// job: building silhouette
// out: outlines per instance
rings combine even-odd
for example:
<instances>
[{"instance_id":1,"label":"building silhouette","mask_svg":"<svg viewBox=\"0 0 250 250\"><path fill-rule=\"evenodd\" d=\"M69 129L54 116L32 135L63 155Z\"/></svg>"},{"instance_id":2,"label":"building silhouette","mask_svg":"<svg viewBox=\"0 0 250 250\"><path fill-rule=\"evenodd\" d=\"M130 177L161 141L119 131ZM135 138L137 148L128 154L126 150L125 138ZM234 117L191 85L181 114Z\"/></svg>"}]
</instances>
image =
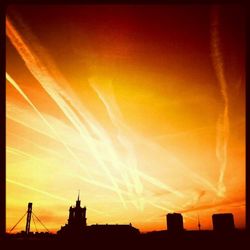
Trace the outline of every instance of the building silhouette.
<instances>
[{"instance_id":1,"label":"building silhouette","mask_svg":"<svg viewBox=\"0 0 250 250\"><path fill-rule=\"evenodd\" d=\"M56 233L60 236L79 237L95 238L97 235L99 239L100 238L110 238L114 237L118 238L122 237L123 238L136 236L140 234L140 231L132 226L132 224L106 224L102 225L98 224L87 226L86 211L86 207L81 207L81 202L78 195L75 207L70 206L69 210L69 214L68 223L61 227L61 229Z\"/></svg>"},{"instance_id":2,"label":"building silhouette","mask_svg":"<svg viewBox=\"0 0 250 250\"><path fill-rule=\"evenodd\" d=\"M234 222L234 218L232 213L225 213L223 214L214 214L212 215L213 229L215 231L227 231L234 230L235 228Z\"/></svg>"},{"instance_id":3,"label":"building silhouette","mask_svg":"<svg viewBox=\"0 0 250 250\"><path fill-rule=\"evenodd\" d=\"M166 217L167 223L167 230L171 232L180 232L184 230L183 225L183 218L181 214L177 213L168 213Z\"/></svg>"},{"instance_id":4,"label":"building silhouette","mask_svg":"<svg viewBox=\"0 0 250 250\"><path fill-rule=\"evenodd\" d=\"M69 211L69 213L68 224L65 224L65 226L62 226L60 230L59 229L58 234L81 234L86 227L87 225L86 211L86 207L81 208L81 202L79 198L79 193L78 196L75 207L70 206Z\"/></svg>"},{"instance_id":5,"label":"building silhouette","mask_svg":"<svg viewBox=\"0 0 250 250\"><path fill-rule=\"evenodd\" d=\"M113 239L111 238L120 239L132 239L136 237L140 234L140 231L132 226L131 224L98 224L89 226L88 225L87 234L90 236L107 239Z\"/></svg>"}]
</instances>

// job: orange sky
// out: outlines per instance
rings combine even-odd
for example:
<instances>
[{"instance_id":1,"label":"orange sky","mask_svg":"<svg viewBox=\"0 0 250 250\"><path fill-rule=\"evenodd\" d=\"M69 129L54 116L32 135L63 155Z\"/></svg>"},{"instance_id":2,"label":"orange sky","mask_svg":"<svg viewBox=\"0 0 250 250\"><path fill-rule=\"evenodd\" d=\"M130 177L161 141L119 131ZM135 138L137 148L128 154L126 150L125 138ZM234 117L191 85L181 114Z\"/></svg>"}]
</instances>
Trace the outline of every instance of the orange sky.
<instances>
[{"instance_id":1,"label":"orange sky","mask_svg":"<svg viewBox=\"0 0 250 250\"><path fill-rule=\"evenodd\" d=\"M131 223L142 232L166 229L166 212L182 212L184 219L184 228L197 230L197 216L199 215L202 229L212 229L211 219L212 213L233 212L237 228L245 228L245 46L243 10L238 6L224 6L219 7L202 5L140 6L85 5L79 6L49 5L8 7L6 21L6 47L7 167L7 195L7 232L25 212L28 202L33 202L33 211L51 231L56 232L67 220L69 206L74 204L80 188L82 204L87 206L87 223ZM14 231L24 230L24 220ZM38 230L44 229L36 223Z\"/></svg>"}]
</instances>

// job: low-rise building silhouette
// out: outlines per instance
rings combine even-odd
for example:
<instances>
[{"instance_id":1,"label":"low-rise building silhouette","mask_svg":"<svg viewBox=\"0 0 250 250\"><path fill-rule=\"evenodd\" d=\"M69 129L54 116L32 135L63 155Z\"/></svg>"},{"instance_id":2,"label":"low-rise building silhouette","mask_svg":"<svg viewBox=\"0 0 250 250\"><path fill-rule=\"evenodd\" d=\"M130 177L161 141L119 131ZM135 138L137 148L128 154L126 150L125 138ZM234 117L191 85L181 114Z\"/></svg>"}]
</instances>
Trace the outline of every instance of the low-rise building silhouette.
<instances>
[{"instance_id":1,"label":"low-rise building silhouette","mask_svg":"<svg viewBox=\"0 0 250 250\"><path fill-rule=\"evenodd\" d=\"M235 228L234 222L234 218L232 213L226 213L222 214L213 214L212 217L213 226L213 230L218 231L227 231L234 230Z\"/></svg>"},{"instance_id":2,"label":"low-rise building silhouette","mask_svg":"<svg viewBox=\"0 0 250 250\"><path fill-rule=\"evenodd\" d=\"M139 235L140 234L139 230L135 228L130 224L105 224L99 225L101 224L98 224L89 226L87 230L89 235L100 238L104 238L108 239L109 238L113 238L113 237L117 239L120 238L128 238L130 239Z\"/></svg>"},{"instance_id":3,"label":"low-rise building silhouette","mask_svg":"<svg viewBox=\"0 0 250 250\"><path fill-rule=\"evenodd\" d=\"M177 213L168 213L166 217L167 223L167 230L173 232L179 232L184 230L183 225L183 218L181 214Z\"/></svg>"}]
</instances>

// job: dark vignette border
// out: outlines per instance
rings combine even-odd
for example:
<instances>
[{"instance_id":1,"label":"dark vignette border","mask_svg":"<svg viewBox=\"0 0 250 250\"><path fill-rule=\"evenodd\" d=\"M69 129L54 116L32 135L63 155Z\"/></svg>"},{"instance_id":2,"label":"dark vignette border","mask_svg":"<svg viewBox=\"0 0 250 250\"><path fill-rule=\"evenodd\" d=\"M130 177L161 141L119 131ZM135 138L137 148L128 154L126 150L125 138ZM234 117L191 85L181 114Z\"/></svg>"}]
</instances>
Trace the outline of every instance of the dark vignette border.
<instances>
[{"instance_id":1,"label":"dark vignette border","mask_svg":"<svg viewBox=\"0 0 250 250\"><path fill-rule=\"evenodd\" d=\"M102 0L84 0L43 0L6 0L0 4L0 70L0 119L1 123L0 148L0 158L1 162L0 167L0 241L4 237L6 229L6 173L6 118L6 96L5 73L6 56L5 43L6 39L5 22L6 11L8 6L12 4L32 4L36 5L43 4L150 4L173 4L177 5L184 4L242 4L245 10L246 22L246 73L246 229L249 234L250 232L250 217L249 213L250 195L250 190L249 177L250 179L249 160L250 155L249 148L249 134L248 130L249 120L249 106L250 86L248 86L249 82L249 68L250 64L249 59L249 49L247 45L250 44L249 33L250 22L249 18L250 8L250 3L246 0L164 0L133 0Z\"/></svg>"}]
</instances>

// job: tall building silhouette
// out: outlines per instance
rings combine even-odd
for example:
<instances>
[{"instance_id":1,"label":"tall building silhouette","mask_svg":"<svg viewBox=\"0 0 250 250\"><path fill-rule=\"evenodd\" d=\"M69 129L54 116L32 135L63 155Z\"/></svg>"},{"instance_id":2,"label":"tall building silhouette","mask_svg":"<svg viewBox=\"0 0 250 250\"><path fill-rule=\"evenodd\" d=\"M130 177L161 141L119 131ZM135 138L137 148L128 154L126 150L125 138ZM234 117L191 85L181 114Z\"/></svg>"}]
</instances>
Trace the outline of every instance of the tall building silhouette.
<instances>
[{"instance_id":1,"label":"tall building silhouette","mask_svg":"<svg viewBox=\"0 0 250 250\"><path fill-rule=\"evenodd\" d=\"M234 218L232 213L226 213L222 214L213 214L212 217L213 226L213 230L218 231L227 231L234 230L235 228L234 222Z\"/></svg>"},{"instance_id":2,"label":"tall building silhouette","mask_svg":"<svg viewBox=\"0 0 250 250\"><path fill-rule=\"evenodd\" d=\"M69 210L69 214L68 225L73 227L80 228L85 227L87 225L86 222L86 207L81 208L81 202L78 194L78 198L76 202L76 206L74 207L71 206Z\"/></svg>"},{"instance_id":3,"label":"tall building silhouette","mask_svg":"<svg viewBox=\"0 0 250 250\"><path fill-rule=\"evenodd\" d=\"M177 213L168 213L166 217L167 221L167 230L173 232L179 232L184 230L183 225L183 218L181 214Z\"/></svg>"},{"instance_id":4,"label":"tall building silhouette","mask_svg":"<svg viewBox=\"0 0 250 250\"><path fill-rule=\"evenodd\" d=\"M60 230L59 229L58 234L79 234L83 232L84 228L86 228L87 224L86 211L86 207L81 208L81 203L80 198L78 193L78 196L75 207L70 206L69 211L69 213L68 224L65 224L65 226L62 226Z\"/></svg>"}]
</instances>

